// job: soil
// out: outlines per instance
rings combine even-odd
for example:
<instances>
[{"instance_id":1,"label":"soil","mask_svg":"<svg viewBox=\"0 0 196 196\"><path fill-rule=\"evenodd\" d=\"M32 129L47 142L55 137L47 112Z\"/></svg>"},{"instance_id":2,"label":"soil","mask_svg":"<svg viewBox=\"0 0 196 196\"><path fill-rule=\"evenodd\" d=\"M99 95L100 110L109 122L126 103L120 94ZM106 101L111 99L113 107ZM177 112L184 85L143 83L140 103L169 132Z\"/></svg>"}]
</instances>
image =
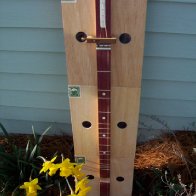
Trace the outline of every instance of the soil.
<instances>
[{"instance_id":1,"label":"soil","mask_svg":"<svg viewBox=\"0 0 196 196\"><path fill-rule=\"evenodd\" d=\"M165 171L169 172L170 177L175 177L179 174L181 174L181 179L183 183L188 184L192 182L196 184L196 132L192 131L178 131L171 134L163 134L160 138L156 139L137 145L135 160L134 182L133 195L150 195L149 192L152 192L153 187L155 183L158 179L163 186L167 186L161 181L161 176L165 176ZM56 135L52 136L44 136L41 146L41 155L50 160L56 151L59 154L63 153L65 157L70 157L68 158L73 159L73 142L72 137L65 135ZM33 137L32 135L17 134L13 134L11 137L11 141L16 145L25 148L27 141ZM6 147L9 153L9 146L6 139L2 136L0 136L0 146Z\"/></svg>"}]
</instances>

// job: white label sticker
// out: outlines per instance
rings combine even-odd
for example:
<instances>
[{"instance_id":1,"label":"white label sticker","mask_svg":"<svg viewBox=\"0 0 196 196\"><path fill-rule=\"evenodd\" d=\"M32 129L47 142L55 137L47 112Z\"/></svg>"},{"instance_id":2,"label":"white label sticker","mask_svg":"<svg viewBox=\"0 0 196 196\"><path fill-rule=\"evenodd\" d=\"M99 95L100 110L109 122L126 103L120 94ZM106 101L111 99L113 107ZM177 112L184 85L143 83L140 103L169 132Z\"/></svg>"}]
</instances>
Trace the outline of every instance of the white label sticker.
<instances>
[{"instance_id":1,"label":"white label sticker","mask_svg":"<svg viewBox=\"0 0 196 196\"><path fill-rule=\"evenodd\" d=\"M77 3L77 0L61 0L61 3Z\"/></svg>"},{"instance_id":2,"label":"white label sticker","mask_svg":"<svg viewBox=\"0 0 196 196\"><path fill-rule=\"evenodd\" d=\"M106 28L106 1L104 0L100 0L100 27L102 28Z\"/></svg>"}]
</instances>

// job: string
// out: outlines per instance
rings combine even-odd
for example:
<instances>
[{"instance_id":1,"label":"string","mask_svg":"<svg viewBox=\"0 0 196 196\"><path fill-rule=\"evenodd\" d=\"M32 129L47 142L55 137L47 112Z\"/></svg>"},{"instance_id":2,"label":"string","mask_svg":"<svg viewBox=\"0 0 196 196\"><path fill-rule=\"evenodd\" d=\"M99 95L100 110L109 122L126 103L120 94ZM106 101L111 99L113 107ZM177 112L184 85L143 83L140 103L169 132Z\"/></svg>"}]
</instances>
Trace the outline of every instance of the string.
<instances>
[{"instance_id":1,"label":"string","mask_svg":"<svg viewBox=\"0 0 196 196\"><path fill-rule=\"evenodd\" d=\"M109 106L107 108L107 124L109 124L109 127L107 129L107 134L111 135L110 132L111 132L110 128L111 130L111 121L110 123L111 115L110 117L111 113L110 114L111 110L111 92L110 93L109 100L110 98ZM109 152L109 166L107 161L106 168L108 168L109 170L109 176L110 178L110 163L111 157L110 153L111 149L110 142L111 144L111 138L110 136L107 140L106 145L107 143L107 152ZM110 51L106 50L107 65L109 70L107 71L111 71L111 67L110 69L111 63L110 65L111 61L110 60L111 56ZM105 29L104 27L105 33L105 37L108 38L108 34L107 23L105 23L106 25ZM107 183L107 195L109 196L110 194L110 183ZM110 86L109 86L111 82L110 83L111 77L111 72L109 72L110 74L110 76L108 80L107 79L108 84L107 87L108 85L111 91L111 88ZM106 12L106 19L108 14L107 12L107 8L105 8Z\"/></svg>"},{"instance_id":2,"label":"string","mask_svg":"<svg viewBox=\"0 0 196 196\"><path fill-rule=\"evenodd\" d=\"M109 169L109 178L110 176L110 162L111 157L110 153L111 147L110 148L111 139L110 134L111 130L111 124L110 120L111 118L110 114L111 106L111 93L109 92L109 96L106 97L109 98L110 101L108 106L107 109L106 120L107 118L107 124L110 126L107 126L106 131L107 131L107 135L109 135L110 136L106 138L106 154L108 154L109 160L109 165L108 162L108 158L105 165L100 159L100 171L104 169L102 168L106 168ZM106 26L103 28L102 29L100 25L100 27L99 36L102 37L108 38L108 33L107 24L106 20L107 21L108 14L107 11L111 8L106 8L106 0L105 1L105 17L105 22ZM111 60L110 61L111 56L110 51L106 50L103 52L107 54L103 56L106 58L106 66L110 68L107 71L111 71L110 64ZM109 196L110 194L110 183L106 183L106 193L103 194ZM109 91L110 89L111 91L111 87L108 85L112 82L110 82L111 78L111 72L109 72L110 74L110 75L107 81L107 85L110 87ZM101 11L99 5L99 12ZM100 0L98 1L100 4ZM99 79L100 81L100 78ZM101 152L100 153L101 155ZM107 170L106 171L107 173Z\"/></svg>"}]
</instances>

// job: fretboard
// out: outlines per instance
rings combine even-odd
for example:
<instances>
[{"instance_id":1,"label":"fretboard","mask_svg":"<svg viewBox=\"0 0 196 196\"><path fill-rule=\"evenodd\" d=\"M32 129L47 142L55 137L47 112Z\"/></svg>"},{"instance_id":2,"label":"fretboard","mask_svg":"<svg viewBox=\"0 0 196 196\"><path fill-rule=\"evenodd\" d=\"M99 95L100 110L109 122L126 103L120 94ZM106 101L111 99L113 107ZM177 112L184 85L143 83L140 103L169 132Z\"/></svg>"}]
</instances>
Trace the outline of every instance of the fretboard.
<instances>
[{"instance_id":1,"label":"fretboard","mask_svg":"<svg viewBox=\"0 0 196 196\"><path fill-rule=\"evenodd\" d=\"M111 109L110 103L111 95L111 50L110 45L106 44L102 44L97 46L97 65L98 99L98 118L99 127L98 125L99 133L99 147L100 169L100 196L110 196L110 125L111 113L110 115ZM96 0L96 31L97 37L103 37L101 38L111 37L110 13L111 4L110 0Z\"/></svg>"}]
</instances>

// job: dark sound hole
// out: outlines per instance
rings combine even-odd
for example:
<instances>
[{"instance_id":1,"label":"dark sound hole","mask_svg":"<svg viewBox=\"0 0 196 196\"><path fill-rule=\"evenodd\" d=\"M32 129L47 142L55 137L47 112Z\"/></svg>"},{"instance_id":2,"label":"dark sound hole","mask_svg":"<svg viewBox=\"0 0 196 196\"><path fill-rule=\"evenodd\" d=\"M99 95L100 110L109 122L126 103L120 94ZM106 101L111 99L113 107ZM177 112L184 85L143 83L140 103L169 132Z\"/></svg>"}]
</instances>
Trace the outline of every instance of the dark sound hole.
<instances>
[{"instance_id":1,"label":"dark sound hole","mask_svg":"<svg viewBox=\"0 0 196 196\"><path fill-rule=\"evenodd\" d=\"M120 35L119 39L121 43L126 44L130 42L131 40L131 36L129 34L125 33L124 33Z\"/></svg>"},{"instance_id":2,"label":"dark sound hole","mask_svg":"<svg viewBox=\"0 0 196 196\"><path fill-rule=\"evenodd\" d=\"M87 175L87 177L89 180L93 180L94 178L94 176L92 175Z\"/></svg>"},{"instance_id":3,"label":"dark sound hole","mask_svg":"<svg viewBox=\"0 0 196 196\"><path fill-rule=\"evenodd\" d=\"M116 180L120 182L124 181L124 177L119 176L119 177L116 178Z\"/></svg>"},{"instance_id":4,"label":"dark sound hole","mask_svg":"<svg viewBox=\"0 0 196 196\"><path fill-rule=\"evenodd\" d=\"M78 32L76 35L76 37L77 41L81 42L85 42L87 37L87 35L83 32Z\"/></svg>"},{"instance_id":5,"label":"dark sound hole","mask_svg":"<svg viewBox=\"0 0 196 196\"><path fill-rule=\"evenodd\" d=\"M87 121L83 121L85 122L82 122L83 127L86 128L90 128L92 126L91 122Z\"/></svg>"},{"instance_id":6,"label":"dark sound hole","mask_svg":"<svg viewBox=\"0 0 196 196\"><path fill-rule=\"evenodd\" d=\"M120 128L123 129L127 127L127 123L125 122L120 122L116 125Z\"/></svg>"}]
</instances>

